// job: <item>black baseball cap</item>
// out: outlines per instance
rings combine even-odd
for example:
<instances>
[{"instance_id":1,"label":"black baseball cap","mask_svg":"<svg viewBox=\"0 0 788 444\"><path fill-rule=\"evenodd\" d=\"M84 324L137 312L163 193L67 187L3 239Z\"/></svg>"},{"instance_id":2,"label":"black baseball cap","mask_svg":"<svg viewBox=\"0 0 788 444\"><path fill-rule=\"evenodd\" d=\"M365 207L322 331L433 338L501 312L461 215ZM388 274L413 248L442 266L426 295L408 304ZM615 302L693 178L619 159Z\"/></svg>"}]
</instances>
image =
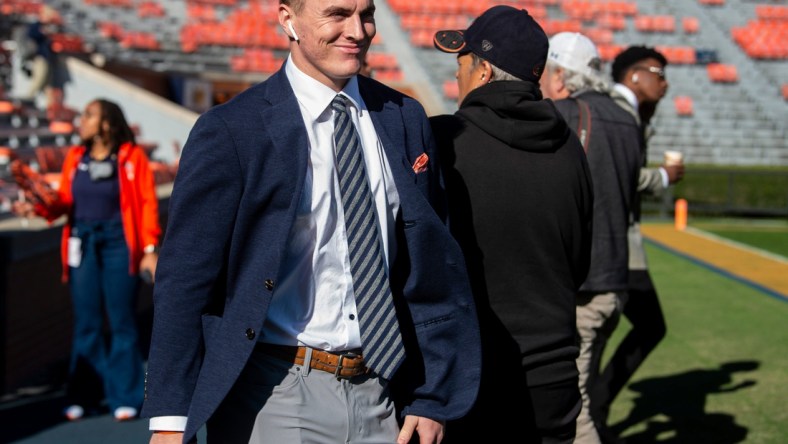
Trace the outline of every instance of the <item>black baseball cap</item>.
<instances>
[{"instance_id":1,"label":"black baseball cap","mask_svg":"<svg viewBox=\"0 0 788 444\"><path fill-rule=\"evenodd\" d=\"M538 82L543 72L548 53L549 41L543 29L526 10L505 6L496 6L489 9L476 19L467 30L439 30L434 37L434 44L437 49L449 53L473 53L501 69L523 80Z\"/></svg>"}]
</instances>

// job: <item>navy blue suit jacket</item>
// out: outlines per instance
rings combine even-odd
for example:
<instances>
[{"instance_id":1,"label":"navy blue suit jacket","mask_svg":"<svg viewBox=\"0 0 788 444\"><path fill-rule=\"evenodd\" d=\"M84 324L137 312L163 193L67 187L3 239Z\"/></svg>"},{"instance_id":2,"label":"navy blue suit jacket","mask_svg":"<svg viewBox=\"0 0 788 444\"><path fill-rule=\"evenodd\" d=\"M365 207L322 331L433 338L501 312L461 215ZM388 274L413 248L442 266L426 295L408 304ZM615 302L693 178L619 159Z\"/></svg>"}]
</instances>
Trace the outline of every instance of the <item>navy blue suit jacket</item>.
<instances>
[{"instance_id":1,"label":"navy blue suit jacket","mask_svg":"<svg viewBox=\"0 0 788 444\"><path fill-rule=\"evenodd\" d=\"M263 83L250 88L226 104L211 109L199 118L186 143L170 202L169 219L156 276L154 325L148 368L143 416L189 416L184 438L187 442L215 411L246 364L264 322L304 183L309 155L307 135L294 93L282 69ZM416 101L374 81L359 76L359 88L386 153L401 202L397 224L397 255L391 269L390 278L406 349L406 361L390 383L401 413L446 420L464 415L475 399L480 373L480 351L478 325L462 253L445 226L445 202L432 133L424 111ZM431 158L426 171L416 175L411 166L423 152Z\"/></svg>"}]
</instances>

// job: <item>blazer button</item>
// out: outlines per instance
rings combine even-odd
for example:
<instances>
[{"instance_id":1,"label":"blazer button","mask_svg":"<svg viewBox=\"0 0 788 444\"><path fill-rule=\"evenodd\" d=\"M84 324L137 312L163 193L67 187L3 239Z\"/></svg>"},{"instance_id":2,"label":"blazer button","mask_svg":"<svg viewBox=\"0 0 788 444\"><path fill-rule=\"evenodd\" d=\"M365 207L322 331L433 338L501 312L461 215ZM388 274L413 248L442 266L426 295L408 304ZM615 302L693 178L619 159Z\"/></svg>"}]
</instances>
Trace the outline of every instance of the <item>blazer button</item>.
<instances>
[{"instance_id":1,"label":"blazer button","mask_svg":"<svg viewBox=\"0 0 788 444\"><path fill-rule=\"evenodd\" d=\"M265 284L265 288L270 291L273 290L274 286L274 281L270 279L267 279L264 284Z\"/></svg>"},{"instance_id":2,"label":"blazer button","mask_svg":"<svg viewBox=\"0 0 788 444\"><path fill-rule=\"evenodd\" d=\"M245 333L245 337L246 335L247 339L252 340L255 338L255 334L256 335L254 330L250 328L248 328Z\"/></svg>"}]
</instances>

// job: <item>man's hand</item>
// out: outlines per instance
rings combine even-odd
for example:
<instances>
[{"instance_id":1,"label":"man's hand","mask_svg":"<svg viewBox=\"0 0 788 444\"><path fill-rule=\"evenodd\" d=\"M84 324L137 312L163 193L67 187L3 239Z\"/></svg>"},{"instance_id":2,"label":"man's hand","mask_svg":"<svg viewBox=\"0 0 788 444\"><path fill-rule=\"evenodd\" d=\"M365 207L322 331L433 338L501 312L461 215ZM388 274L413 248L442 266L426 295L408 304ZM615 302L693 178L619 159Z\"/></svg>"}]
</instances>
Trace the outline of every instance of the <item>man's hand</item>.
<instances>
[{"instance_id":1,"label":"man's hand","mask_svg":"<svg viewBox=\"0 0 788 444\"><path fill-rule=\"evenodd\" d=\"M684 164L672 164L670 165L662 165L661 167L667 172L669 184L675 184L683 178L684 174Z\"/></svg>"},{"instance_id":2,"label":"man's hand","mask_svg":"<svg viewBox=\"0 0 788 444\"><path fill-rule=\"evenodd\" d=\"M408 415L405 419L397 440L397 444L408 444L413 436L414 432L418 433L419 439L419 444L438 444L442 441L444 434L444 423L433 420L428 418Z\"/></svg>"},{"instance_id":3,"label":"man's hand","mask_svg":"<svg viewBox=\"0 0 788 444\"><path fill-rule=\"evenodd\" d=\"M154 432L151 437L150 444L181 444L183 439L183 432L170 432L160 433Z\"/></svg>"},{"instance_id":4,"label":"man's hand","mask_svg":"<svg viewBox=\"0 0 788 444\"><path fill-rule=\"evenodd\" d=\"M158 253L146 253L141 260L139 268L140 268L140 277L146 271L150 273L150 284L153 284L158 258Z\"/></svg>"}]
</instances>

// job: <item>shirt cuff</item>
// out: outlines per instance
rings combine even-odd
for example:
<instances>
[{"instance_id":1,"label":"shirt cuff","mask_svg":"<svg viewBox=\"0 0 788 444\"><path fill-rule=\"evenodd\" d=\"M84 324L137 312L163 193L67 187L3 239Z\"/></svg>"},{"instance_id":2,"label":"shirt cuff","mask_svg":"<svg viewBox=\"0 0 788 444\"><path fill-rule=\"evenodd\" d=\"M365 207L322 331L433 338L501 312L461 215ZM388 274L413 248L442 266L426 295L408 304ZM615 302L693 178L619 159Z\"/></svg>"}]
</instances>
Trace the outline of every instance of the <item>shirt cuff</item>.
<instances>
[{"instance_id":1,"label":"shirt cuff","mask_svg":"<svg viewBox=\"0 0 788 444\"><path fill-rule=\"evenodd\" d=\"M154 431L176 431L181 432L185 430L187 421L187 417L183 416L163 416L161 417L151 417L149 424L149 430Z\"/></svg>"},{"instance_id":2,"label":"shirt cuff","mask_svg":"<svg viewBox=\"0 0 788 444\"><path fill-rule=\"evenodd\" d=\"M665 168L661 167L659 167L659 171L662 179L663 188L667 188L669 185L669 177L667 172Z\"/></svg>"}]
</instances>

